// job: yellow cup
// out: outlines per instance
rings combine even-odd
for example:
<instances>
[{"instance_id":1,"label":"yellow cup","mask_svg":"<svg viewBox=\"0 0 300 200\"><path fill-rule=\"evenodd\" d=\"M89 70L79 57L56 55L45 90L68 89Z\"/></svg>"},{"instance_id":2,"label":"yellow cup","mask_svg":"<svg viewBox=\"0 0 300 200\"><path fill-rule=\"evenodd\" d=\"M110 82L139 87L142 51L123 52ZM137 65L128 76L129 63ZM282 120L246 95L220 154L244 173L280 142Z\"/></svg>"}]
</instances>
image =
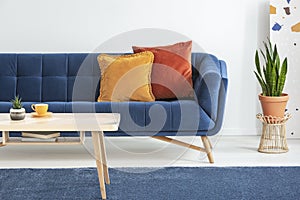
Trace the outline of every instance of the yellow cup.
<instances>
[{"instance_id":1,"label":"yellow cup","mask_svg":"<svg viewBox=\"0 0 300 200\"><path fill-rule=\"evenodd\" d=\"M42 103L40 104L32 104L31 106L32 110L33 110L39 115L43 115L47 113L48 109L48 104L44 104Z\"/></svg>"}]
</instances>

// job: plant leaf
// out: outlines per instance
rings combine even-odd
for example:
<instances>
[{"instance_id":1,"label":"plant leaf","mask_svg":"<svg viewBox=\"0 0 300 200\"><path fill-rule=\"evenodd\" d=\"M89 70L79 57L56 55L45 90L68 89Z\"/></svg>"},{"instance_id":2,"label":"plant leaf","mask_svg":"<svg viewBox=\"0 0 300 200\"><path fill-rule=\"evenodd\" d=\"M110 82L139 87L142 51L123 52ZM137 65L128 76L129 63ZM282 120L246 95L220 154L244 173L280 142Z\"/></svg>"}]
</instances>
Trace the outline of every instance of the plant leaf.
<instances>
[{"instance_id":1,"label":"plant leaf","mask_svg":"<svg viewBox=\"0 0 300 200\"><path fill-rule=\"evenodd\" d=\"M266 91L267 91L265 82L264 81L261 76L260 77L258 73L254 71L255 74L257 79L260 84L262 91L263 95L266 95Z\"/></svg>"},{"instance_id":2,"label":"plant leaf","mask_svg":"<svg viewBox=\"0 0 300 200\"><path fill-rule=\"evenodd\" d=\"M270 90L271 88L270 96L276 96L277 94L276 90L277 88L277 82L276 84L277 80L276 82L278 75L277 77L276 71L276 67L274 67L276 66L272 67L272 71L270 77Z\"/></svg>"},{"instance_id":3,"label":"plant leaf","mask_svg":"<svg viewBox=\"0 0 300 200\"><path fill-rule=\"evenodd\" d=\"M267 38L270 52L271 55L273 55L272 43L271 42L269 37Z\"/></svg>"},{"instance_id":4,"label":"plant leaf","mask_svg":"<svg viewBox=\"0 0 300 200\"><path fill-rule=\"evenodd\" d=\"M287 71L287 58L285 58L282 64L280 73L278 81L277 95L280 96L282 93L285 83Z\"/></svg>"},{"instance_id":5,"label":"plant leaf","mask_svg":"<svg viewBox=\"0 0 300 200\"><path fill-rule=\"evenodd\" d=\"M255 60L256 69L260 77L262 77L260 63L258 51L256 49Z\"/></svg>"}]
</instances>

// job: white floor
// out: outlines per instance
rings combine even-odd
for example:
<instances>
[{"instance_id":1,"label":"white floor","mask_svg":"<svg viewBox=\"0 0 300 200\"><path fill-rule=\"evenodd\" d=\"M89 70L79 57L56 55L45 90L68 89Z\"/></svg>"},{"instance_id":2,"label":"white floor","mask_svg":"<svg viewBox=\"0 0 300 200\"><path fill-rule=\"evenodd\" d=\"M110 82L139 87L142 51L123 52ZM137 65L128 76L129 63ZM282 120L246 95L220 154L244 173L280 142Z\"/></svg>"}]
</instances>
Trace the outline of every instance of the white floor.
<instances>
[{"instance_id":1,"label":"white floor","mask_svg":"<svg viewBox=\"0 0 300 200\"><path fill-rule=\"evenodd\" d=\"M209 164L205 154L200 152L146 137L137 138L121 137L105 137L108 163L109 167L159 167L182 166L253 166L300 166L300 139L288 139L289 152L281 154L269 154L259 153L257 150L260 140L259 136L216 136L211 139L214 147L213 152L215 163ZM91 140L88 138L85 145L47 145L23 146L9 145L0 147L0 168L57 168L80 167L95 167L95 161L93 157L93 153ZM198 145L202 144L199 137L181 137L180 139Z\"/></svg>"}]
</instances>

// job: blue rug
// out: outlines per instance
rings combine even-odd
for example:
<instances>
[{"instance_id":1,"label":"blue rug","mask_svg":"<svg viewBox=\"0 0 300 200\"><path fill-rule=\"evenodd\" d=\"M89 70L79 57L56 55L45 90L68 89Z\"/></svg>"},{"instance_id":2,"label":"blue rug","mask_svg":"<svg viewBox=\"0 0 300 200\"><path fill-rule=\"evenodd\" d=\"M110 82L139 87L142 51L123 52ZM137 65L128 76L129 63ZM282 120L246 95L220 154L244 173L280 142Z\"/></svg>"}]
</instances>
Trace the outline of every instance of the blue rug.
<instances>
[{"instance_id":1,"label":"blue rug","mask_svg":"<svg viewBox=\"0 0 300 200\"><path fill-rule=\"evenodd\" d=\"M283 199L300 199L300 167L201 167L197 168L173 167L154 170L151 168L125 168L120 170L116 169L109 169L110 174L111 184L106 186L108 199L115 200L187 200L199 200L203 199L210 200L228 200ZM0 169L0 199L5 200L66 199L78 199L91 200L100 199L99 182L98 184L97 172L95 168L82 168L78 169ZM127 171L136 171L137 169L139 173L130 173ZM143 169L145 173L141 173Z\"/></svg>"}]
</instances>

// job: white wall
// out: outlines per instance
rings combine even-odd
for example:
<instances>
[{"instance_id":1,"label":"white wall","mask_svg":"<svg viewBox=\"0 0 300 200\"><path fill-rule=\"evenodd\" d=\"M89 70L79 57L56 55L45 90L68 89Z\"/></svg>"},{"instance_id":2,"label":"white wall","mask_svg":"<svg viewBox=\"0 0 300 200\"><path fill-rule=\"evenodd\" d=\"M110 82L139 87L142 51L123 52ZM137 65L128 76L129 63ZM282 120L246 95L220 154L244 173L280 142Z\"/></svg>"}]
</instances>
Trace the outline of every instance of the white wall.
<instances>
[{"instance_id":1,"label":"white wall","mask_svg":"<svg viewBox=\"0 0 300 200\"><path fill-rule=\"evenodd\" d=\"M91 52L100 45L112 37L128 31L145 28L167 29L184 35L200 45L206 51L213 54L227 62L229 78L229 89L223 134L256 134L257 121L255 115L259 110L257 97L258 87L253 73L254 65L254 51L268 35L269 27L269 2L264 0L229 0L225 1L219 0L212 1L204 0L153 0L149 1L137 0L97 0L25 0L0 0L0 52Z\"/></svg>"}]
</instances>

